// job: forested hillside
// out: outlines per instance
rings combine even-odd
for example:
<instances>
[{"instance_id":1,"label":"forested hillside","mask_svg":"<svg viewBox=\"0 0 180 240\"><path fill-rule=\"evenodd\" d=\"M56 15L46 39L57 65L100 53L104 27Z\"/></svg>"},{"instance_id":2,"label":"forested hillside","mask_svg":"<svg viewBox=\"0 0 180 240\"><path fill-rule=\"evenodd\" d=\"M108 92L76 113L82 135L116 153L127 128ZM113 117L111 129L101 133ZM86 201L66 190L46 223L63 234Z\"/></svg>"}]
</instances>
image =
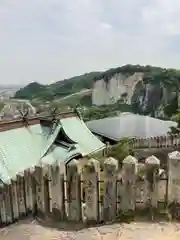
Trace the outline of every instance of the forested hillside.
<instances>
[{"instance_id":1,"label":"forested hillside","mask_svg":"<svg viewBox=\"0 0 180 240\"><path fill-rule=\"evenodd\" d=\"M91 89L93 84L94 77L97 77L101 74L98 72L93 72L82 75L74 77L60 81L57 82L49 85L43 85L36 82L31 83L18 91L16 93L15 97L18 98L32 99L35 98L47 100L51 100L55 98L60 98L80 91L83 89Z\"/></svg>"},{"instance_id":2,"label":"forested hillside","mask_svg":"<svg viewBox=\"0 0 180 240\"><path fill-rule=\"evenodd\" d=\"M75 102L80 104L86 106L91 106L91 92L89 91L88 95L78 95L75 101L74 95L71 100L71 95L75 93L79 92L84 89L93 89L95 82L99 80L103 79L104 82L112 81L119 73L126 78L130 76L135 73L143 73L143 80L136 85L136 88L133 94L131 103L129 107L132 111L145 114L149 114L153 116L161 113L166 116L171 116L177 112L178 106L178 102L180 86L180 71L175 69L167 69L156 67L150 66L130 65L126 65L121 67L116 68L103 72L91 72L86 74L61 81L48 85L42 85L36 82L32 83L21 89L17 92L15 96L16 98L37 99L44 101L51 101L57 99L62 99L65 97L70 96L68 99L68 104ZM121 110L122 101L115 102L117 109Z\"/></svg>"}]
</instances>

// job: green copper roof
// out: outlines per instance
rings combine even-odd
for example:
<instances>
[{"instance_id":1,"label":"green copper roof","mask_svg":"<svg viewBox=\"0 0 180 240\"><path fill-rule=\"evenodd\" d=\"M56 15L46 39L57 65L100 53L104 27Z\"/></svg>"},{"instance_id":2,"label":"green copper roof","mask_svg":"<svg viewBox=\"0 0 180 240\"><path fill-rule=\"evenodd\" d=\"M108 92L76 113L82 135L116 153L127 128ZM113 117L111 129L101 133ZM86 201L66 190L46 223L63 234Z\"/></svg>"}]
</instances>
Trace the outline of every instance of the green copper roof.
<instances>
[{"instance_id":1,"label":"green copper roof","mask_svg":"<svg viewBox=\"0 0 180 240\"><path fill-rule=\"evenodd\" d=\"M42 158L42 162L45 163L51 164L55 161L62 162L68 162L73 156L80 155L85 156L89 154L97 151L104 148L105 146L99 139L92 134L83 121L76 117L72 117L70 118L60 119L60 123L65 133L72 141L76 142L76 144L74 144L74 149L70 150L64 148L60 146L57 146L53 148L54 149L50 151Z\"/></svg>"},{"instance_id":2,"label":"green copper roof","mask_svg":"<svg viewBox=\"0 0 180 240\"><path fill-rule=\"evenodd\" d=\"M104 144L95 136L94 136L83 121L76 117L71 117L73 118L61 119L60 121L62 125L64 130L68 137L78 143L78 148L79 146L80 151L83 156L89 154L98 150L104 147Z\"/></svg>"},{"instance_id":3,"label":"green copper roof","mask_svg":"<svg viewBox=\"0 0 180 240\"><path fill-rule=\"evenodd\" d=\"M32 125L27 126L29 127L23 127L6 131L0 132L0 179L5 182L16 176L16 174L22 172L26 169L36 165L40 162L45 163L51 164L56 161L62 162L66 162L70 159L77 155L81 155L84 156L101 149L104 148L104 144L98 139L94 136L86 126L84 122L77 117L72 117L70 118L66 118L59 120L53 128L41 126L40 124ZM69 139L75 142L72 149L68 149L60 145L53 144L61 130L62 129Z\"/></svg>"},{"instance_id":4,"label":"green copper roof","mask_svg":"<svg viewBox=\"0 0 180 240\"><path fill-rule=\"evenodd\" d=\"M27 168L32 166L36 164L41 157L41 154L44 148L46 147L47 141L45 138L40 124L14 129L6 131L0 132L0 160L1 164L0 171L1 179L6 180L15 176L19 172L23 171Z\"/></svg>"}]
</instances>

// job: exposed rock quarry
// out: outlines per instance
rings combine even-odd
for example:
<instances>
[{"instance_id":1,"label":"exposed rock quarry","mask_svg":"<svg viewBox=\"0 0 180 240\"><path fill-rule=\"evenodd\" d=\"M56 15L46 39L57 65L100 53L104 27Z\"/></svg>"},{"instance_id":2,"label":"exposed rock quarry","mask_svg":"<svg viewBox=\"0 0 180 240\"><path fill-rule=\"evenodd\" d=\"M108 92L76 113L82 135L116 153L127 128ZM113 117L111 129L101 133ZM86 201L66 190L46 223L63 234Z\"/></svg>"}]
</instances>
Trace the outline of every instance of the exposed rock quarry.
<instances>
[{"instance_id":1,"label":"exposed rock quarry","mask_svg":"<svg viewBox=\"0 0 180 240\"><path fill-rule=\"evenodd\" d=\"M103 78L95 82L94 85L92 95L92 104L97 106L114 104L115 103L119 100L123 98L126 103L131 104L132 97L134 93L137 83L142 81L143 77L143 73L135 73L132 75L128 77L120 73L117 73L106 82Z\"/></svg>"},{"instance_id":2,"label":"exposed rock quarry","mask_svg":"<svg viewBox=\"0 0 180 240\"><path fill-rule=\"evenodd\" d=\"M92 105L100 106L105 105L110 105L120 101L121 103L125 103L130 105L135 102L140 110L140 112L147 114L151 113L158 117L164 117L164 107L171 102L174 97L175 99L177 89L173 86L166 85L162 82L152 81L154 82L145 80L145 75L141 72L136 72L129 76L127 75L130 73L116 73L107 79L108 78L102 78L95 81L92 92ZM179 107L180 105L180 93L179 95Z\"/></svg>"}]
</instances>

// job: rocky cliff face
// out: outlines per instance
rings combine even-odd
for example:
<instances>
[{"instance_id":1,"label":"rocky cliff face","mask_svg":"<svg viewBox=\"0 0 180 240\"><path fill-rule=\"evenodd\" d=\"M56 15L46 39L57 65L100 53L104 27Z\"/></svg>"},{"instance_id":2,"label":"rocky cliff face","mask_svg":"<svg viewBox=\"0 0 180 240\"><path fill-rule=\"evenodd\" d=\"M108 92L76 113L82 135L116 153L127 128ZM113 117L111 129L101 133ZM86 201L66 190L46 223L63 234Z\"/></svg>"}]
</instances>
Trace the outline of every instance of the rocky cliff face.
<instances>
[{"instance_id":1,"label":"rocky cliff face","mask_svg":"<svg viewBox=\"0 0 180 240\"><path fill-rule=\"evenodd\" d=\"M143 77L143 73L135 73L128 77L120 73L118 73L113 76L107 81L106 82L103 78L95 82L93 87L92 98L92 104L97 106L106 105L110 105L115 103L119 100L121 99L128 104L131 104L132 100L132 97L136 88L136 85L140 82L142 82Z\"/></svg>"},{"instance_id":2,"label":"rocky cliff face","mask_svg":"<svg viewBox=\"0 0 180 240\"><path fill-rule=\"evenodd\" d=\"M166 105L171 102L176 95L176 89L169 86L165 86L162 82L154 82L148 81L150 82L144 80L144 73L140 72L136 72L128 76L121 73L117 73L110 77L108 81L103 78L95 81L93 88L92 95L92 104L97 106L108 105L114 104L119 101L122 103L125 103L129 105L135 104L139 107L142 112L146 113L150 113L154 112L157 117L160 111L160 116L164 116L163 110Z\"/></svg>"}]
</instances>

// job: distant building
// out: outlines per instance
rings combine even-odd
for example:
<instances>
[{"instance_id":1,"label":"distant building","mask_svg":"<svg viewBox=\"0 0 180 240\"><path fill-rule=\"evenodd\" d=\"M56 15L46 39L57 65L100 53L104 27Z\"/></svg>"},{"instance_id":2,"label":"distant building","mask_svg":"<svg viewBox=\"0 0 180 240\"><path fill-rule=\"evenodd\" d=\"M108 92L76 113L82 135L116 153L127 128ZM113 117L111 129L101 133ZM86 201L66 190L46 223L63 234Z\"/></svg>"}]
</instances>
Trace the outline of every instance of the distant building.
<instances>
[{"instance_id":1,"label":"distant building","mask_svg":"<svg viewBox=\"0 0 180 240\"><path fill-rule=\"evenodd\" d=\"M16 119L21 117L22 113L21 115L20 110L23 113L27 111L28 111L28 117L32 117L36 115L36 108L32 106L32 104L31 103L27 101L25 102L17 100L11 100L7 101L2 102L5 104L3 108L1 109L0 114L0 119L5 121L10 120Z\"/></svg>"},{"instance_id":2,"label":"distant building","mask_svg":"<svg viewBox=\"0 0 180 240\"><path fill-rule=\"evenodd\" d=\"M84 122L74 113L66 113L58 116L56 120L52 122L52 119L47 117L35 117L28 120L23 120L19 119L15 121L0 123L0 177L3 182L7 182L21 172L38 164L52 164L56 161L60 163L67 164L72 158L80 158L86 156L102 149L104 149L105 145L91 133Z\"/></svg>"},{"instance_id":3,"label":"distant building","mask_svg":"<svg viewBox=\"0 0 180 240\"><path fill-rule=\"evenodd\" d=\"M170 131L170 127L173 126L177 126L176 122L169 121L165 121L147 116L140 115L129 113L123 113L118 116L106 118L87 122L88 127L95 135L100 136L100 139L106 141L108 140L114 142L118 142L122 137L135 138L157 137L158 136L167 135L168 131Z\"/></svg>"}]
</instances>

